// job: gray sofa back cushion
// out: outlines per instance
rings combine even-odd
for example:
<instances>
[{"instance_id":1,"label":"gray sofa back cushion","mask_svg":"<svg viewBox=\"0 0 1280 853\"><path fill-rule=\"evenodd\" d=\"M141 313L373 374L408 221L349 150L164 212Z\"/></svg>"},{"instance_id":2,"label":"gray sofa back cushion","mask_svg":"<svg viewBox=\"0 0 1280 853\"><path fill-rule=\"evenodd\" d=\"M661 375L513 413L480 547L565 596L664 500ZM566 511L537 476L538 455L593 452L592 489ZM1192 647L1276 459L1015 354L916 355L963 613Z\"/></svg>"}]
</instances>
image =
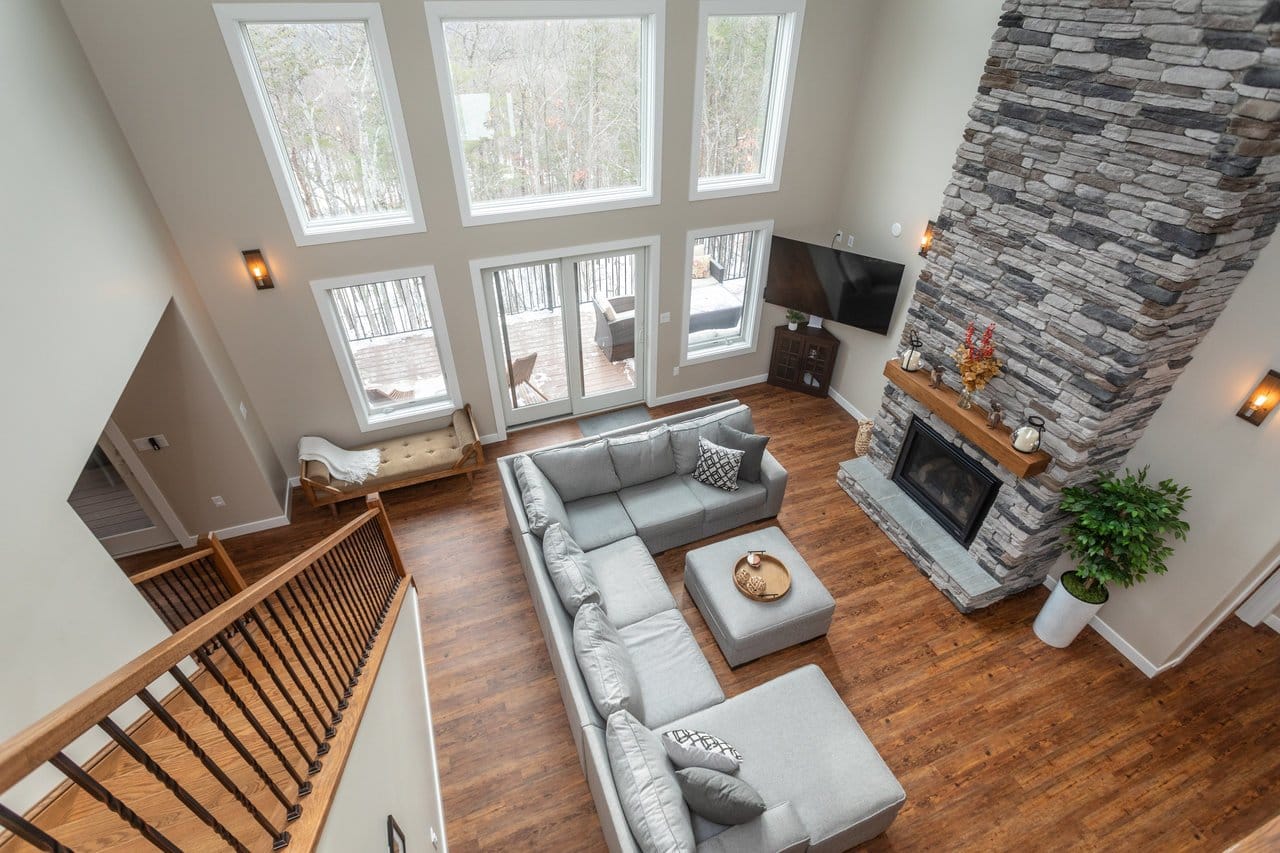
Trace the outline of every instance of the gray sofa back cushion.
<instances>
[{"instance_id":1,"label":"gray sofa back cushion","mask_svg":"<svg viewBox=\"0 0 1280 853\"><path fill-rule=\"evenodd\" d=\"M551 523L567 523L567 514L562 500L554 487L528 456L518 456L513 460L512 465L518 484L530 531L541 536Z\"/></svg>"},{"instance_id":2,"label":"gray sofa back cushion","mask_svg":"<svg viewBox=\"0 0 1280 853\"><path fill-rule=\"evenodd\" d=\"M531 458L555 488L562 502L570 502L584 498L620 490L622 485L617 475L607 445L603 440L583 445L555 448L531 454Z\"/></svg>"},{"instance_id":3,"label":"gray sofa back cushion","mask_svg":"<svg viewBox=\"0 0 1280 853\"><path fill-rule=\"evenodd\" d=\"M589 602L601 604L601 596L592 567L586 555L561 523L553 522L543 534L542 547L547 569L563 606L571 614L576 614L582 605Z\"/></svg>"},{"instance_id":4,"label":"gray sofa back cushion","mask_svg":"<svg viewBox=\"0 0 1280 853\"><path fill-rule=\"evenodd\" d=\"M618 477L623 487L649 482L675 473L676 468L669 427L663 425L644 433L608 439L607 445Z\"/></svg>"},{"instance_id":5,"label":"gray sofa back cushion","mask_svg":"<svg viewBox=\"0 0 1280 853\"><path fill-rule=\"evenodd\" d=\"M716 823L727 826L743 824L763 813L766 807L761 795L748 783L736 777L723 772L701 767L692 767L678 770L675 776L690 810Z\"/></svg>"},{"instance_id":6,"label":"gray sofa back cushion","mask_svg":"<svg viewBox=\"0 0 1280 853\"><path fill-rule=\"evenodd\" d=\"M578 609L573 626L573 642L576 660L598 713L605 718L620 710L626 710L638 718L644 719L644 708L639 684L631 656L618 631L609 621L602 606L595 603L585 603Z\"/></svg>"},{"instance_id":7,"label":"gray sofa back cushion","mask_svg":"<svg viewBox=\"0 0 1280 853\"><path fill-rule=\"evenodd\" d=\"M698 456L698 441L701 437L717 443L719 436L719 424L724 423L745 433L753 433L754 429L749 407L743 403L730 409L719 411L691 420L670 426L670 435L675 463L675 473L686 475L692 474L696 467Z\"/></svg>"},{"instance_id":8,"label":"gray sofa back cushion","mask_svg":"<svg viewBox=\"0 0 1280 853\"><path fill-rule=\"evenodd\" d=\"M769 437L745 432L721 421L718 425L717 438L710 439L723 447L744 452L738 474L739 479L750 482L759 482L761 475L761 464Z\"/></svg>"},{"instance_id":9,"label":"gray sofa back cushion","mask_svg":"<svg viewBox=\"0 0 1280 853\"><path fill-rule=\"evenodd\" d=\"M610 716L606 726L606 745L612 774L627 822L641 849L647 853L651 851L690 853L696 849L691 819L673 769L657 736L630 714L621 711Z\"/></svg>"}]
</instances>

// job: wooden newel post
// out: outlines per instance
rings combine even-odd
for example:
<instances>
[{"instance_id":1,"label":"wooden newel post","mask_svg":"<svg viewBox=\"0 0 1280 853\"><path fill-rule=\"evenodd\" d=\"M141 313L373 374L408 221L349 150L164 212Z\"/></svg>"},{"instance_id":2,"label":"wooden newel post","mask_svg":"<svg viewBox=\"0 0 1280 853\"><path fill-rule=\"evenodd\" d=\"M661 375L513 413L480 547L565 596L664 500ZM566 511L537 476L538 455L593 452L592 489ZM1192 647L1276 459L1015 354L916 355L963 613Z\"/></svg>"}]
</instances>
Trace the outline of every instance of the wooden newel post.
<instances>
[{"instance_id":1,"label":"wooden newel post","mask_svg":"<svg viewBox=\"0 0 1280 853\"><path fill-rule=\"evenodd\" d=\"M379 494L375 492L367 496L366 501L369 508L378 510L378 521L386 547L399 577L407 577L408 575L393 535L387 512Z\"/></svg>"},{"instance_id":2,"label":"wooden newel post","mask_svg":"<svg viewBox=\"0 0 1280 853\"><path fill-rule=\"evenodd\" d=\"M211 532L206 536L202 538L199 544L212 550L212 556L215 567L218 573L233 594L239 593L248 587L215 533Z\"/></svg>"}]
</instances>

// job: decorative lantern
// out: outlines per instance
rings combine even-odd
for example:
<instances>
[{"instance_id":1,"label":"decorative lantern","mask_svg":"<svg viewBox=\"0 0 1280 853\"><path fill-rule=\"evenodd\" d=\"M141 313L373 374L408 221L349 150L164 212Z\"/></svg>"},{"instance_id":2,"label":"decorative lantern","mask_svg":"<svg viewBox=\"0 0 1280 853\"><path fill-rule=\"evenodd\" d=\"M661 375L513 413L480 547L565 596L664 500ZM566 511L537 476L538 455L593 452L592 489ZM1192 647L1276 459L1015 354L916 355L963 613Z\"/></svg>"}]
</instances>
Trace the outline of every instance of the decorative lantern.
<instances>
[{"instance_id":1,"label":"decorative lantern","mask_svg":"<svg viewBox=\"0 0 1280 853\"><path fill-rule=\"evenodd\" d=\"M922 345L922 341L913 329L909 334L908 343L908 348L902 352L900 363L902 369L908 372L914 372L919 370L922 365L922 361L920 349Z\"/></svg>"},{"instance_id":2,"label":"decorative lantern","mask_svg":"<svg viewBox=\"0 0 1280 853\"><path fill-rule=\"evenodd\" d=\"M1026 422L1012 433L1011 438L1012 446L1017 450L1024 453L1033 453L1039 450L1045 422L1041 417L1032 415L1027 418Z\"/></svg>"}]
</instances>

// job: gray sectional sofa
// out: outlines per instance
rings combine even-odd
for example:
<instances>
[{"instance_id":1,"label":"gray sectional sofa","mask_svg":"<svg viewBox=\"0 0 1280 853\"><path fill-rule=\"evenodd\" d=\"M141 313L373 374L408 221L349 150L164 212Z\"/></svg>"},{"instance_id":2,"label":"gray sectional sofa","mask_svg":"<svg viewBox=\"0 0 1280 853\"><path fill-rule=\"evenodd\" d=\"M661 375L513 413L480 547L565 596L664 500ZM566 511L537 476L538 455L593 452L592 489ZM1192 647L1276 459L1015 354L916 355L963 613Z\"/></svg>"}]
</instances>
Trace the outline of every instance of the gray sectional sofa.
<instances>
[{"instance_id":1,"label":"gray sectional sofa","mask_svg":"<svg viewBox=\"0 0 1280 853\"><path fill-rule=\"evenodd\" d=\"M608 845L612 851L640 851L628 821L627 790L619 790L606 741L606 721L597 710L574 650L574 620L549 574L541 534L558 522L586 554L603 609L634 664L634 681L643 700L643 725L657 735L675 728L697 729L725 738L743 754L740 777L760 791L768 810L747 823L726 828L683 810L672 820L684 841L670 848L704 851L831 851L847 849L885 831L906 799L902 789L819 668L807 666L727 700L651 555L778 514L787 482L786 470L767 452L763 455L759 482L739 482L737 491L717 490L691 478L700 436L713 441L721 421L743 432L753 432L749 409L733 401L562 445L498 459L505 509L564 701L576 745Z\"/></svg>"}]
</instances>

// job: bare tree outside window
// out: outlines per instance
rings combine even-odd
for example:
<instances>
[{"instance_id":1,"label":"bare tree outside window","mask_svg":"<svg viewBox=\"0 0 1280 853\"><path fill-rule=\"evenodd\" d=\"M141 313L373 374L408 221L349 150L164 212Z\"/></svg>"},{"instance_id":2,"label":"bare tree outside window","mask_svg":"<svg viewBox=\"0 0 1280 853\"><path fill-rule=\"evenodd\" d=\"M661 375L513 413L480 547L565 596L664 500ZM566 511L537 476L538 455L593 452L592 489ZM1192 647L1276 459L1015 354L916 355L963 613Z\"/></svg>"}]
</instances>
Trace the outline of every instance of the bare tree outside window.
<instances>
[{"instance_id":1,"label":"bare tree outside window","mask_svg":"<svg viewBox=\"0 0 1280 853\"><path fill-rule=\"evenodd\" d=\"M773 94L780 17L775 15L708 16L706 24L707 39L704 70L699 172L700 178L717 178L762 174L770 105Z\"/></svg>"}]
</instances>

